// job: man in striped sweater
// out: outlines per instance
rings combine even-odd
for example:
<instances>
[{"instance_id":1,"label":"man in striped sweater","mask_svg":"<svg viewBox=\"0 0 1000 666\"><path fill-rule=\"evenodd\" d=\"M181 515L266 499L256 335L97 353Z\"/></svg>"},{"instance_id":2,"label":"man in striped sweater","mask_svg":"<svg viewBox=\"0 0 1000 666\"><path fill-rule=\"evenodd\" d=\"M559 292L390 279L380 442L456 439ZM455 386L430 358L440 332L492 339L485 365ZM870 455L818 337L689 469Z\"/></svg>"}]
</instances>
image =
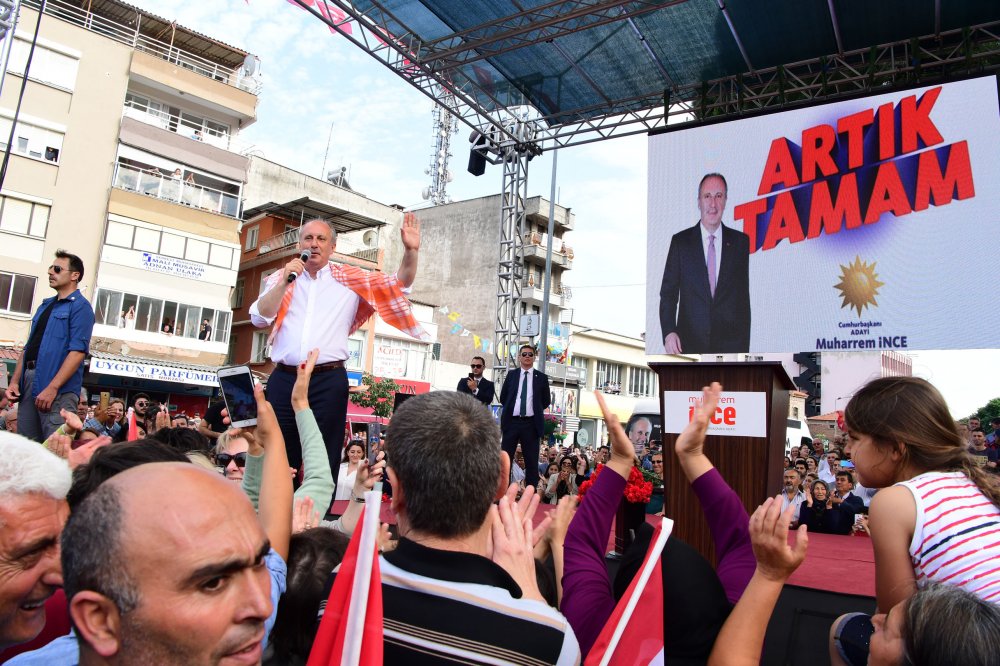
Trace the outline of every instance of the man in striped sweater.
<instances>
[{"instance_id":1,"label":"man in striped sweater","mask_svg":"<svg viewBox=\"0 0 1000 666\"><path fill-rule=\"evenodd\" d=\"M412 397L395 412L385 445L388 477L393 488L392 506L396 513L400 536L399 545L380 559L384 621L384 663L416 665L453 661L463 663L574 664L580 661L579 645L565 617L543 601L535 577L530 521L522 522L525 503L515 503L506 491L511 463L500 449L500 432L490 413L476 399L463 393L439 391ZM529 500L533 489L524 492Z\"/></svg>"}]
</instances>

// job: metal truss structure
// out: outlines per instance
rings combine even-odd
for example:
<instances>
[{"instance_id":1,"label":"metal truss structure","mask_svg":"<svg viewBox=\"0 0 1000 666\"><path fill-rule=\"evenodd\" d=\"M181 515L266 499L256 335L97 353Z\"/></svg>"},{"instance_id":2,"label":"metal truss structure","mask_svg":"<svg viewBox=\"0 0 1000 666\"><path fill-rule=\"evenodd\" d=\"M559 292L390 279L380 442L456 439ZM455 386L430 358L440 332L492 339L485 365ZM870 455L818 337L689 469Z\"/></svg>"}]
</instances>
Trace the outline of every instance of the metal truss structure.
<instances>
[{"instance_id":1,"label":"metal truss structure","mask_svg":"<svg viewBox=\"0 0 1000 666\"><path fill-rule=\"evenodd\" d=\"M516 347L520 338L519 329L519 309L522 287L523 254L529 154L522 145L511 143L501 146L500 153L503 170L503 187L501 195L501 216L499 232L500 259L498 265L498 278L494 351L493 381L498 385L502 384L511 359L511 349Z\"/></svg>"},{"instance_id":2,"label":"metal truss structure","mask_svg":"<svg viewBox=\"0 0 1000 666\"><path fill-rule=\"evenodd\" d=\"M659 129L669 125L738 118L750 114L854 96L927 81L1000 71L1000 21L894 42L756 70L742 48L747 72L696 83L673 83L662 65L649 53L665 87L653 93L623 99L603 98L597 105L561 110L536 120L534 130L539 148L546 151ZM529 97L510 87L500 92L497 85L485 85L467 73L466 65L541 42L553 42L558 37L617 22L628 22L640 40L644 39L632 18L684 1L564 0L549 3L431 41L424 41L391 11L389 1L372 0L368 12L359 11L347 0L324 0L342 11L339 21L300 0L294 1L435 101L440 101L443 90L455 97L454 116L485 136L495 131L508 140L517 140L505 122L505 107L531 104ZM835 14L830 16L839 45L841 36ZM735 41L742 46L738 33L729 22ZM577 68L599 93L598 86ZM577 66L566 56L568 68Z\"/></svg>"}]
</instances>

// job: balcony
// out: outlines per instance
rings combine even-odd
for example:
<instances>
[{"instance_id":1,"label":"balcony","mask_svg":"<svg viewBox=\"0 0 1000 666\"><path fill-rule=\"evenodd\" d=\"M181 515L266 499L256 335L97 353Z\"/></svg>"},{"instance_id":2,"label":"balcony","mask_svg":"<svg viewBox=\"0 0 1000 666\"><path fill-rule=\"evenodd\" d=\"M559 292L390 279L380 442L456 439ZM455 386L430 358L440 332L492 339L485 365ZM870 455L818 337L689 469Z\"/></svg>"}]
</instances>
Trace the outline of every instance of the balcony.
<instances>
[{"instance_id":1,"label":"balcony","mask_svg":"<svg viewBox=\"0 0 1000 666\"><path fill-rule=\"evenodd\" d=\"M541 306L543 303L544 296L543 281L535 282L534 276L530 276L522 281L522 286L521 301ZM570 287L562 283L553 281L549 301L550 307L569 307L572 296L572 291Z\"/></svg>"},{"instance_id":2,"label":"balcony","mask_svg":"<svg viewBox=\"0 0 1000 666\"><path fill-rule=\"evenodd\" d=\"M126 100L122 117L134 119L146 125L150 125L183 137L192 141L206 144L224 150L237 153L241 153L249 147L238 140L236 136L222 130L219 123L199 119L200 123L183 114L179 116L130 100Z\"/></svg>"},{"instance_id":3,"label":"balcony","mask_svg":"<svg viewBox=\"0 0 1000 666\"><path fill-rule=\"evenodd\" d=\"M533 197L525 200L525 208L526 222L538 225L542 228L547 228L550 205L548 201L541 197ZM556 204L553 213L553 218L554 224L566 230L573 230L575 221L575 215L571 212L569 208Z\"/></svg>"},{"instance_id":4,"label":"balcony","mask_svg":"<svg viewBox=\"0 0 1000 666\"><path fill-rule=\"evenodd\" d=\"M163 22L155 16L139 14L135 27L130 27L60 0L47 0L44 13L110 39L204 77L215 80L256 96L260 90L260 81L243 75L240 66L227 67L139 32L144 19L147 23ZM23 5L38 11L41 3L37 0L24 0ZM131 14L135 16L134 10L129 9Z\"/></svg>"},{"instance_id":5,"label":"balcony","mask_svg":"<svg viewBox=\"0 0 1000 666\"><path fill-rule=\"evenodd\" d=\"M548 235L532 232L525 235L523 250L524 259L537 265L544 266L546 259ZM563 243L562 239L554 238L553 242L552 265L571 270L574 253L571 247Z\"/></svg>"},{"instance_id":6,"label":"balcony","mask_svg":"<svg viewBox=\"0 0 1000 666\"><path fill-rule=\"evenodd\" d=\"M138 193L179 204L197 208L232 218L239 218L240 199L235 195L189 182L182 182L180 177L168 176L157 170L142 169L118 163L113 182L115 188Z\"/></svg>"},{"instance_id":7,"label":"balcony","mask_svg":"<svg viewBox=\"0 0 1000 666\"><path fill-rule=\"evenodd\" d=\"M347 238L339 237L336 243L336 253L374 263L378 262L378 247L366 247ZM259 255L265 254L296 246L298 241L298 228L287 230L281 234L265 239L259 246Z\"/></svg>"}]
</instances>

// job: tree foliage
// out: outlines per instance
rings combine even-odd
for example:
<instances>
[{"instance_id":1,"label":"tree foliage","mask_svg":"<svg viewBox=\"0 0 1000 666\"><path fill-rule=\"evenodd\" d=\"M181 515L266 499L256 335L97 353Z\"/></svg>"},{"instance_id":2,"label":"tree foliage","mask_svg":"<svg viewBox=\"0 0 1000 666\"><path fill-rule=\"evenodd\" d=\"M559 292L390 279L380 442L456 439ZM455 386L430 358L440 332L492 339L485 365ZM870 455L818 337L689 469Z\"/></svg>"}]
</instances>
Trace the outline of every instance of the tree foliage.
<instances>
[{"instance_id":1,"label":"tree foliage","mask_svg":"<svg viewBox=\"0 0 1000 666\"><path fill-rule=\"evenodd\" d=\"M991 419L1000 418L1000 398L994 398L985 405L977 410L974 415L980 419L981 426L983 430L989 432Z\"/></svg>"},{"instance_id":2,"label":"tree foliage","mask_svg":"<svg viewBox=\"0 0 1000 666\"><path fill-rule=\"evenodd\" d=\"M396 392L399 392L399 385L391 379L376 378L369 373L364 373L362 377L362 383L368 389L360 392L352 392L349 397L352 403L361 407L372 409L375 415L387 419L391 414Z\"/></svg>"}]
</instances>

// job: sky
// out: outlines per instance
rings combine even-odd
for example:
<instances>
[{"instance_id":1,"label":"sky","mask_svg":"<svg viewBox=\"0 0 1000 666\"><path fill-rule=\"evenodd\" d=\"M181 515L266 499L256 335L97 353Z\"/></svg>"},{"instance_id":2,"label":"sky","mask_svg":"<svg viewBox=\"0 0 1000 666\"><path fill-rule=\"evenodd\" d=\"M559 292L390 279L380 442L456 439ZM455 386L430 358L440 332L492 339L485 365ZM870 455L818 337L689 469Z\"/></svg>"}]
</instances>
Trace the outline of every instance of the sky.
<instances>
[{"instance_id":1,"label":"sky","mask_svg":"<svg viewBox=\"0 0 1000 666\"><path fill-rule=\"evenodd\" d=\"M320 178L325 158L327 171L345 166L352 189L380 202L418 209L425 204L420 193L431 181L424 171L431 159L433 141L430 99L305 11L284 0L130 0L139 7L251 53L260 58L260 89L256 123L240 133L241 143L267 159ZM565 277L573 292L574 323L637 337L644 331L646 256L647 137L638 135L560 150L556 173L557 203L571 208L576 217L576 228L565 237L575 252L573 268ZM990 351L914 352L914 373L930 380L944 393L956 419L970 413L1000 393L987 379L1000 375L1000 352ZM467 173L469 127L461 123L453 141L449 194L454 201L495 194L502 188L500 166L487 166L486 174L477 178ZM528 195L550 198L552 157L547 153L529 162Z\"/></svg>"}]
</instances>

